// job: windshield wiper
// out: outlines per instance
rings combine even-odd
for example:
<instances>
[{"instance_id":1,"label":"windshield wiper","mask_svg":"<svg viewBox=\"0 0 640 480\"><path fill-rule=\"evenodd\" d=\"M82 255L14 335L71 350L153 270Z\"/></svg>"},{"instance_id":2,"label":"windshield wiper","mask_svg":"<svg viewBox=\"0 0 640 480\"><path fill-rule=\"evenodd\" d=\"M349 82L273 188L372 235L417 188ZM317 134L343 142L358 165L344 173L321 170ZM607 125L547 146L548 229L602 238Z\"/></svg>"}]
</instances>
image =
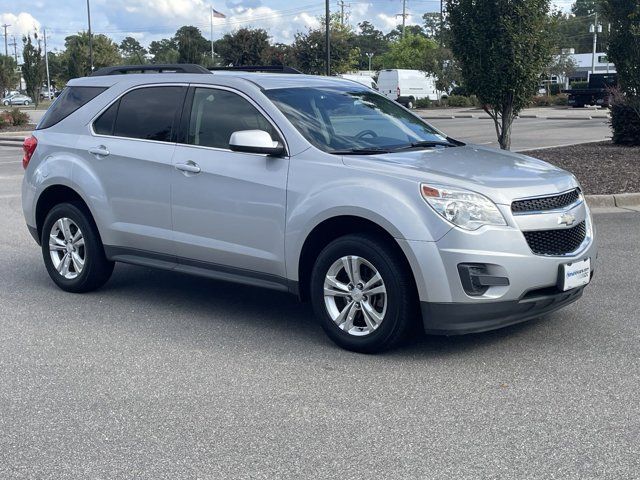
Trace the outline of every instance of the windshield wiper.
<instances>
[{"instance_id":1,"label":"windshield wiper","mask_svg":"<svg viewBox=\"0 0 640 480\"><path fill-rule=\"evenodd\" d=\"M400 147L394 150L401 150L405 150L415 148L427 148L440 146L447 147L454 147L459 146L451 142L447 141L426 141L422 141L414 142L405 146Z\"/></svg>"},{"instance_id":2,"label":"windshield wiper","mask_svg":"<svg viewBox=\"0 0 640 480\"><path fill-rule=\"evenodd\" d=\"M375 148L358 148L338 150L332 150L327 153L338 155L370 155L390 153L394 150L382 148Z\"/></svg>"}]
</instances>

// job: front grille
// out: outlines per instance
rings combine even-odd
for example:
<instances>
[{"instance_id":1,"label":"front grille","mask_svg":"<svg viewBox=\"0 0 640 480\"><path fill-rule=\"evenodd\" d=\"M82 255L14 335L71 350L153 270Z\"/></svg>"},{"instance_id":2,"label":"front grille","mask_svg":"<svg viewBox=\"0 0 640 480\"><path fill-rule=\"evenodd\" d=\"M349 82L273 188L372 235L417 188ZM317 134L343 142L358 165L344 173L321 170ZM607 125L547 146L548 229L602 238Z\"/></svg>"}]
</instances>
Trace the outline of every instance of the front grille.
<instances>
[{"instance_id":1,"label":"front grille","mask_svg":"<svg viewBox=\"0 0 640 480\"><path fill-rule=\"evenodd\" d=\"M538 231L531 231L523 232L529 246L534 253L540 255L562 255L571 253L578 249L586 237L586 225L584 221L574 227L565 229L561 229Z\"/></svg>"},{"instance_id":2,"label":"front grille","mask_svg":"<svg viewBox=\"0 0 640 480\"><path fill-rule=\"evenodd\" d=\"M562 194L551 196L513 201L511 207L513 213L519 213L544 211L560 209L568 206L576 202L580 197L580 192L578 188Z\"/></svg>"}]
</instances>

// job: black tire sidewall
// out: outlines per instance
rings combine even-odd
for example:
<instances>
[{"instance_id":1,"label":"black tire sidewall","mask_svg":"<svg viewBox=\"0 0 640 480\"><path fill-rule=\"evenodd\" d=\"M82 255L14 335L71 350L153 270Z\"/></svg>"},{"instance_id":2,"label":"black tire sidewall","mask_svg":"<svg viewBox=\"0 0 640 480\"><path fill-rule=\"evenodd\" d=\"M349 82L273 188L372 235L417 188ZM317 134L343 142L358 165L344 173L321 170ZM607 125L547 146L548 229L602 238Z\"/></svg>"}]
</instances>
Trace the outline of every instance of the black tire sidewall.
<instances>
[{"instance_id":1,"label":"black tire sidewall","mask_svg":"<svg viewBox=\"0 0 640 480\"><path fill-rule=\"evenodd\" d=\"M411 300L411 292L406 286L406 272L396 257L382 241L376 238L363 235L349 235L336 240L330 244L319 254L312 273L311 284L311 299L315 313L318 318L325 333L338 345L349 350L365 353L373 353L385 350L397 344L405 332L410 321L408 304ZM324 278L331 265L338 259L348 255L356 255L365 259L375 267L382 277L387 291L387 308L383 322L373 333L361 337L350 335L339 328L331 318L324 303Z\"/></svg>"},{"instance_id":2,"label":"black tire sidewall","mask_svg":"<svg viewBox=\"0 0 640 480\"><path fill-rule=\"evenodd\" d=\"M78 293L93 289L102 284L100 276L104 275L103 269L113 268L104 256L104 250L95 226L89 215L76 205L69 203L64 203L53 207L47 215L43 224L41 240L43 259L48 272L53 281L63 290ZM57 272L50 257L49 244L49 237L53 224L59 219L65 217L71 219L82 231L85 243L85 262L82 272L75 279L66 279Z\"/></svg>"}]
</instances>

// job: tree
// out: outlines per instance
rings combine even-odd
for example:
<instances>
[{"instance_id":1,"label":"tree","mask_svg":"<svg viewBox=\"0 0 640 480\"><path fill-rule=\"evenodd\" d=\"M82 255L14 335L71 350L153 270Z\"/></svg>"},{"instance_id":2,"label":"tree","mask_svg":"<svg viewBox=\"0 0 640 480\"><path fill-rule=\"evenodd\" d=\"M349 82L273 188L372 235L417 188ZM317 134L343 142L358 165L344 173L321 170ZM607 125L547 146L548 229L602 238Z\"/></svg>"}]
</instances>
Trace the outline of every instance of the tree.
<instances>
[{"instance_id":1,"label":"tree","mask_svg":"<svg viewBox=\"0 0 640 480\"><path fill-rule=\"evenodd\" d=\"M493 118L500 148L510 150L512 124L516 116L529 102L537 88L540 75L549 62L551 55L548 18L549 0L447 0L447 10L451 27L451 48L460 65L465 87L478 97L484 109Z\"/></svg>"},{"instance_id":2,"label":"tree","mask_svg":"<svg viewBox=\"0 0 640 480\"><path fill-rule=\"evenodd\" d=\"M354 47L359 49L360 53L360 59L359 64L361 69L368 69L369 63L369 58L366 53L373 53L372 62L372 68L381 65L381 55L387 51L390 43L386 40L382 31L378 30L369 21L364 21L358 24L359 32L353 38L353 43Z\"/></svg>"},{"instance_id":3,"label":"tree","mask_svg":"<svg viewBox=\"0 0 640 480\"><path fill-rule=\"evenodd\" d=\"M12 56L8 56L0 55L0 94L4 95L5 92L15 89L19 82L19 76L17 72L17 64Z\"/></svg>"},{"instance_id":4,"label":"tree","mask_svg":"<svg viewBox=\"0 0 640 480\"><path fill-rule=\"evenodd\" d=\"M84 76L90 74L89 41L89 36L87 32L79 32L78 34L72 35L65 38L65 51L63 55L67 71L67 78L75 78ZM121 64L122 59L117 44L104 34L92 35L93 57L94 69Z\"/></svg>"},{"instance_id":5,"label":"tree","mask_svg":"<svg viewBox=\"0 0 640 480\"><path fill-rule=\"evenodd\" d=\"M194 26L182 26L176 33L174 37L177 46L179 63L190 63L199 64L204 62L204 56L210 52L210 45L209 41L205 39L198 28Z\"/></svg>"},{"instance_id":6,"label":"tree","mask_svg":"<svg viewBox=\"0 0 640 480\"><path fill-rule=\"evenodd\" d=\"M547 76L550 77L555 76L562 79L567 84L569 76L573 74L578 66L575 60L570 55L564 54L560 54L552 57L550 62L546 69Z\"/></svg>"},{"instance_id":7,"label":"tree","mask_svg":"<svg viewBox=\"0 0 640 480\"><path fill-rule=\"evenodd\" d=\"M578 17L585 17L601 11L601 0L576 0L576 1L571 8L573 14Z\"/></svg>"},{"instance_id":8,"label":"tree","mask_svg":"<svg viewBox=\"0 0 640 480\"><path fill-rule=\"evenodd\" d=\"M178 46L176 40L172 38L170 39L162 39L158 41L152 41L149 46L149 53L152 57L152 63L157 64L166 64L177 63L179 58Z\"/></svg>"},{"instance_id":9,"label":"tree","mask_svg":"<svg viewBox=\"0 0 640 480\"><path fill-rule=\"evenodd\" d=\"M411 35L418 36L422 36L427 37L421 25L406 25L404 31L404 36ZM403 37L402 29L402 25L395 26L395 28L385 35L385 39L388 41L396 41Z\"/></svg>"},{"instance_id":10,"label":"tree","mask_svg":"<svg viewBox=\"0 0 640 480\"><path fill-rule=\"evenodd\" d=\"M266 65L283 65L290 66L294 64L295 60L292 46L290 45L279 43L267 46L262 52L261 56L260 63Z\"/></svg>"},{"instance_id":11,"label":"tree","mask_svg":"<svg viewBox=\"0 0 640 480\"><path fill-rule=\"evenodd\" d=\"M256 65L260 63L263 53L269 46L269 34L263 29L241 28L233 33L228 33L215 43L215 49L217 54L221 56L224 64L240 66L247 65Z\"/></svg>"},{"instance_id":12,"label":"tree","mask_svg":"<svg viewBox=\"0 0 640 480\"><path fill-rule=\"evenodd\" d=\"M294 65L306 73L320 75L325 73L325 56L326 48L324 23L319 28L311 29L306 32L296 34L292 48L295 61ZM331 73L345 73L357 69L360 55L359 49L354 46L354 34L350 26L340 24L339 14L331 17L330 39L331 45Z\"/></svg>"},{"instance_id":13,"label":"tree","mask_svg":"<svg viewBox=\"0 0 640 480\"><path fill-rule=\"evenodd\" d=\"M436 42L423 36L410 34L406 34L404 37L392 43L388 51L383 57L383 63L385 68L393 68L414 69L423 71L431 74L435 73L437 66L437 54L438 46Z\"/></svg>"},{"instance_id":14,"label":"tree","mask_svg":"<svg viewBox=\"0 0 640 480\"><path fill-rule=\"evenodd\" d=\"M140 43L138 40L130 36L127 36L120 42L119 49L124 61L128 64L142 64L146 63L145 58L147 51Z\"/></svg>"},{"instance_id":15,"label":"tree","mask_svg":"<svg viewBox=\"0 0 640 480\"><path fill-rule=\"evenodd\" d=\"M612 108L612 115L613 139L615 143L640 145L640 2L636 0L605 0L603 6L604 13L607 19L611 24L611 34L608 51L609 60L615 64L618 77L619 92L614 95L614 102Z\"/></svg>"},{"instance_id":16,"label":"tree","mask_svg":"<svg viewBox=\"0 0 640 480\"><path fill-rule=\"evenodd\" d=\"M22 75L25 81L27 93L33 100L36 107L40 102L40 93L45 77L45 67L43 57L42 49L38 40L37 33L34 33L33 42L30 34L23 37L23 56Z\"/></svg>"}]
</instances>

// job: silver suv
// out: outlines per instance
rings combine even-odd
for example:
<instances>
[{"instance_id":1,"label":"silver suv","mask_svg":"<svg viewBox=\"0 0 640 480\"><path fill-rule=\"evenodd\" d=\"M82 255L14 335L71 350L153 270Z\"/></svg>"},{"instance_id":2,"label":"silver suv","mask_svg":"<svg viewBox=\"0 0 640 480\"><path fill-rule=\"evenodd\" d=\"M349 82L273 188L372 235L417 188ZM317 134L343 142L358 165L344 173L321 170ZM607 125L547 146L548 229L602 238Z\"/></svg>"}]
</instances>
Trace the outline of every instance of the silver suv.
<instances>
[{"instance_id":1,"label":"silver suv","mask_svg":"<svg viewBox=\"0 0 640 480\"><path fill-rule=\"evenodd\" d=\"M155 267L289 292L310 301L327 335L340 346L354 351L375 352L398 344L419 321L427 333L451 335L490 330L544 315L576 301L591 278L596 251L592 219L575 176L530 157L462 143L446 136L403 107L359 84L343 79L279 73L209 72L190 65L161 73L127 74L123 67L101 70L92 76L71 81L24 144L23 210L29 230L40 245L48 273L59 287L72 293L97 289L109 279L116 261Z\"/></svg>"}]
</instances>

